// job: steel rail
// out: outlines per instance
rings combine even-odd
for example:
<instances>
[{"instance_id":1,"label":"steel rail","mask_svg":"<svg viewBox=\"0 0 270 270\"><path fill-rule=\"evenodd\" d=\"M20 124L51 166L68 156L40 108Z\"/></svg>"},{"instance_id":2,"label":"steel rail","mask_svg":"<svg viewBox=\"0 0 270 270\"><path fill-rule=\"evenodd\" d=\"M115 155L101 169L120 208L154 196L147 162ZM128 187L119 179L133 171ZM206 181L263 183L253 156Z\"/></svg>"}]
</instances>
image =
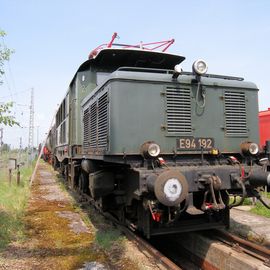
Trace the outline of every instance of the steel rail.
<instances>
[{"instance_id":1,"label":"steel rail","mask_svg":"<svg viewBox=\"0 0 270 270\"><path fill-rule=\"evenodd\" d=\"M130 231L130 230L123 226L122 225L119 229L125 234L128 239L137 245L138 249L142 250L142 248L148 252L152 257L153 255L154 260L157 261L157 265L160 264L166 269L176 270L180 270L183 268L181 268L155 248L143 239L134 233Z\"/></svg>"},{"instance_id":2,"label":"steel rail","mask_svg":"<svg viewBox=\"0 0 270 270\"><path fill-rule=\"evenodd\" d=\"M152 256L151 259L153 259L157 265L158 266L162 266L162 269L178 270L182 270L182 268L180 267L167 257L150 244L145 240L120 223L115 217L108 213L104 213L100 211L98 211L95 207L95 211L96 211L114 224L127 238L137 246L139 250L143 252L146 256L145 252ZM76 195L84 199L88 202L93 206L93 199L89 196L75 191Z\"/></svg>"},{"instance_id":3,"label":"steel rail","mask_svg":"<svg viewBox=\"0 0 270 270\"><path fill-rule=\"evenodd\" d=\"M234 249L247 254L264 262L264 264L270 267L270 250L264 247L257 244L244 239L231 233L227 232L223 230L216 230L217 234L219 234L219 235L218 239L226 244L227 244L231 245ZM226 238L227 239L232 242L230 243L226 242Z\"/></svg>"}]
</instances>

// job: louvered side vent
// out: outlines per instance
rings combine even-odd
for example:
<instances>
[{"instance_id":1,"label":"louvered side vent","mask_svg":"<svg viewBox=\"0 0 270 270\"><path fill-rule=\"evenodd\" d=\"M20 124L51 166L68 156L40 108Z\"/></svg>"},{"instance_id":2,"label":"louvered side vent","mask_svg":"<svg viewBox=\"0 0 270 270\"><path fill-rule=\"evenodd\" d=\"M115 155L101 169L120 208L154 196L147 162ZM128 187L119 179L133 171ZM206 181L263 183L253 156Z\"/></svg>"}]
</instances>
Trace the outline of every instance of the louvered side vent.
<instances>
[{"instance_id":1,"label":"louvered side vent","mask_svg":"<svg viewBox=\"0 0 270 270\"><path fill-rule=\"evenodd\" d=\"M98 100L98 128L97 126L98 132L98 148L103 150L107 149L108 139L108 93L104 93Z\"/></svg>"},{"instance_id":2,"label":"louvered side vent","mask_svg":"<svg viewBox=\"0 0 270 270\"><path fill-rule=\"evenodd\" d=\"M97 101L90 105L90 147L92 148L96 148L97 144Z\"/></svg>"},{"instance_id":3,"label":"louvered side vent","mask_svg":"<svg viewBox=\"0 0 270 270\"><path fill-rule=\"evenodd\" d=\"M180 134L184 134L188 135L192 133L191 114L191 102L190 89L184 88L167 88L166 91L167 113L167 128L168 134L173 134L177 135Z\"/></svg>"},{"instance_id":4,"label":"louvered side vent","mask_svg":"<svg viewBox=\"0 0 270 270\"><path fill-rule=\"evenodd\" d=\"M246 136L247 134L247 123L246 106L246 102L245 93L243 92L229 91L225 91L225 112L226 130L226 134L232 136Z\"/></svg>"},{"instance_id":5,"label":"louvered side vent","mask_svg":"<svg viewBox=\"0 0 270 270\"><path fill-rule=\"evenodd\" d=\"M89 109L88 107L84 112L83 119L83 146L84 150L88 150L89 146L90 132L89 126L90 127Z\"/></svg>"}]
</instances>

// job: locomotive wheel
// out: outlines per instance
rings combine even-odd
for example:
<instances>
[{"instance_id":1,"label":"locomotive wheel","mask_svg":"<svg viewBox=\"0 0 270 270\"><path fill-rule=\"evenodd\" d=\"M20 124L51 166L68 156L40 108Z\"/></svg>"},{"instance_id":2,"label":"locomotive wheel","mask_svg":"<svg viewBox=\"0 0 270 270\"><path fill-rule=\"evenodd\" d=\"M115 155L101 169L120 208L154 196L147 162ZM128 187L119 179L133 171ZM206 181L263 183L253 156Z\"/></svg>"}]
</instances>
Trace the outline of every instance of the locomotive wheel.
<instances>
[{"instance_id":1,"label":"locomotive wheel","mask_svg":"<svg viewBox=\"0 0 270 270\"><path fill-rule=\"evenodd\" d=\"M69 174L69 170L68 165L64 165L64 171L63 175L65 179L65 180L68 184L70 187Z\"/></svg>"},{"instance_id":2,"label":"locomotive wheel","mask_svg":"<svg viewBox=\"0 0 270 270\"><path fill-rule=\"evenodd\" d=\"M53 157L52 164L53 162L53 169L56 171L59 167L59 163L56 157Z\"/></svg>"},{"instance_id":3,"label":"locomotive wheel","mask_svg":"<svg viewBox=\"0 0 270 270\"><path fill-rule=\"evenodd\" d=\"M79 190L83 192L83 193L87 193L88 195L89 191L89 184L88 175L86 173L82 172L81 171L79 178L79 183L78 183L79 185L78 186Z\"/></svg>"}]
</instances>

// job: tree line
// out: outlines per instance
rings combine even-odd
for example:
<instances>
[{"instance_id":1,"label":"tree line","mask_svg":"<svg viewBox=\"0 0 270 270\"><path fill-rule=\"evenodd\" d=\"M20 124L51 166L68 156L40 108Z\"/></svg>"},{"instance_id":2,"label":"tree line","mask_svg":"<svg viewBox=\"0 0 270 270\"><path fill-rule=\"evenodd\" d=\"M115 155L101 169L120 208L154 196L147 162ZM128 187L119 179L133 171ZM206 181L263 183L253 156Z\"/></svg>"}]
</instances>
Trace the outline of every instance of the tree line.
<instances>
[{"instance_id":1,"label":"tree line","mask_svg":"<svg viewBox=\"0 0 270 270\"><path fill-rule=\"evenodd\" d=\"M11 109L13 105L13 102L3 103L0 100L0 124L8 125L10 126L19 125L14 116L11 115ZM2 78L5 72L4 67L5 62L9 60L12 53L15 51L8 48L4 45L5 44L0 42L0 85L4 84L3 83ZM0 38L2 39L6 36L6 32L0 29Z\"/></svg>"}]
</instances>

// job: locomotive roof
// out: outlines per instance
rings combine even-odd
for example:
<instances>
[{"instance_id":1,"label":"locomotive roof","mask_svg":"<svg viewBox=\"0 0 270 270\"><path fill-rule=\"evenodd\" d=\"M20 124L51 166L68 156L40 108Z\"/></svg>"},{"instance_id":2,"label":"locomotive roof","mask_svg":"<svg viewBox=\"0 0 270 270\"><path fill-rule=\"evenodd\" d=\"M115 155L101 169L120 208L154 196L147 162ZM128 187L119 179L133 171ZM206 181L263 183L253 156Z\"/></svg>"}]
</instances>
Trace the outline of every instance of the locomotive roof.
<instances>
[{"instance_id":1,"label":"locomotive roof","mask_svg":"<svg viewBox=\"0 0 270 270\"><path fill-rule=\"evenodd\" d=\"M146 68L169 69L174 69L174 65L181 63L186 57L162 52L152 51L140 49L123 49L111 48L107 48L102 50L97 54L95 58L90 59L83 63L77 71L82 71L88 69L92 65L102 68L102 67L107 68L114 70L118 69L120 67L142 67Z\"/></svg>"},{"instance_id":2,"label":"locomotive roof","mask_svg":"<svg viewBox=\"0 0 270 270\"><path fill-rule=\"evenodd\" d=\"M148 50L132 48L104 48L97 53L94 57L86 61L80 66L72 80L70 85L72 85L76 76L77 72L88 70L91 66L102 69L107 70L115 71L121 67L148 68L173 70L176 65L184 61L185 57L183 56L161 52ZM230 77L226 76L221 76L215 75L208 74L201 76L204 77L204 83L212 85L216 83L217 79L221 85L228 86L240 86L244 87L257 89L256 85L252 83L248 82L243 82L243 78ZM192 75L192 73L186 73L186 75ZM188 80L190 80L190 76L188 76Z\"/></svg>"}]
</instances>

